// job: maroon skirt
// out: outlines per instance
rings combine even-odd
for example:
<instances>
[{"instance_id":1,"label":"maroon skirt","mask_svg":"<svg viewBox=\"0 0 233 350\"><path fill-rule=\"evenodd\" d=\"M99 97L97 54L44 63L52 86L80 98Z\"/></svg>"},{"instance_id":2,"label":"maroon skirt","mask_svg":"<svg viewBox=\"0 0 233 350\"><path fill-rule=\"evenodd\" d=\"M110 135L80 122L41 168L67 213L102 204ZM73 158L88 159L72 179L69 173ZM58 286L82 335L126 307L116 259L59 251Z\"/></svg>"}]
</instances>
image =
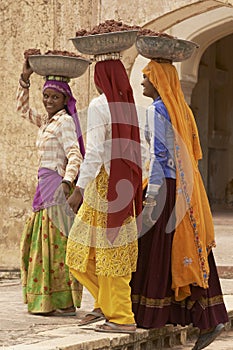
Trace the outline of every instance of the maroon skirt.
<instances>
[{"instance_id":1,"label":"maroon skirt","mask_svg":"<svg viewBox=\"0 0 233 350\"><path fill-rule=\"evenodd\" d=\"M131 283L133 310L138 327L147 328L159 328L169 324L178 324L183 326L191 324L195 327L202 329L207 329L215 326L220 323L224 323L228 322L228 315L224 304L222 292L213 254L211 251L208 258L210 270L209 285L209 289L204 289L200 287L191 286L191 296L180 302L175 301L173 290L171 288L172 281L171 270L171 253L174 230L169 233L168 223L175 222L175 218L171 220L175 203L176 193L176 181L173 179L166 179L166 184L162 187L157 203L163 203L161 211L158 204L153 215L158 218L155 224L147 233L145 227L143 234L139 239L139 252L137 266L137 271L133 273Z\"/></svg>"}]
</instances>

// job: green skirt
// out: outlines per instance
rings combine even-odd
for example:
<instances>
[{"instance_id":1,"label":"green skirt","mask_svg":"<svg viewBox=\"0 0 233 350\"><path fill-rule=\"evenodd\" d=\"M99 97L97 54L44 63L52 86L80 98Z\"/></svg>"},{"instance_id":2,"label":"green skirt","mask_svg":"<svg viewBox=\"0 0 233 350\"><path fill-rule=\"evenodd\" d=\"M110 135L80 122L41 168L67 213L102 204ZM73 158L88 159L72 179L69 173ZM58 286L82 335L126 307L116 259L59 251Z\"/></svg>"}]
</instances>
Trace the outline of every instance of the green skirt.
<instances>
[{"instance_id":1,"label":"green skirt","mask_svg":"<svg viewBox=\"0 0 233 350\"><path fill-rule=\"evenodd\" d=\"M50 312L59 308L67 308L73 306L80 307L82 295L82 286L71 274L68 267L65 263L66 256L67 234L72 224L72 220L68 217L64 217L64 213L60 210L59 205L48 209L43 209L37 212L34 212L25 225L20 244L21 258L21 278L23 289L23 295L24 301L28 306L28 311L32 313L45 313Z\"/></svg>"}]
</instances>

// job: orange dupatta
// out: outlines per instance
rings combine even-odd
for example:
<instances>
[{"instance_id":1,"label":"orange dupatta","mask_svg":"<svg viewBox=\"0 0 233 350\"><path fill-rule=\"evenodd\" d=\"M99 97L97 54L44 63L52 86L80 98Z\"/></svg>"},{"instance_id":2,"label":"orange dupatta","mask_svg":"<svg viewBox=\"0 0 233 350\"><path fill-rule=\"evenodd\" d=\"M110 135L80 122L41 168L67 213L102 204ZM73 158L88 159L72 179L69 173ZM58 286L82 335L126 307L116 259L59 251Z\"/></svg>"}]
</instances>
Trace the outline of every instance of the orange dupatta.
<instances>
[{"instance_id":1,"label":"orange dupatta","mask_svg":"<svg viewBox=\"0 0 233 350\"><path fill-rule=\"evenodd\" d=\"M209 269L208 260L208 254L211 248L215 246L214 235L214 228L208 200L198 167L198 160L202 158L202 153L197 128L193 114L191 110L185 101L176 69L172 64L166 63L158 63L154 61L150 61L148 65L143 69L143 73L147 76L158 92L162 99L168 111L174 131L174 147L176 163L176 203L175 207L176 215L176 225L172 249L172 289L174 290L176 300L179 301L184 299L191 294L190 289L190 285L197 285L203 288L208 288Z\"/></svg>"}]
</instances>

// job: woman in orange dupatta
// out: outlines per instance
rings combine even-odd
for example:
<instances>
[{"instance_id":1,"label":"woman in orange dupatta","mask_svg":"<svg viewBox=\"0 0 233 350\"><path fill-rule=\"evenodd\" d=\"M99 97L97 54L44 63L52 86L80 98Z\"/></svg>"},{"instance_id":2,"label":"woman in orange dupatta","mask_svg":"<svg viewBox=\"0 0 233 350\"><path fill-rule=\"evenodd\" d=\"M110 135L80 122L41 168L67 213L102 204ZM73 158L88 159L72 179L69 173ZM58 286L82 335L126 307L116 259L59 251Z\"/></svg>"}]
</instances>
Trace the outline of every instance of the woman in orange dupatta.
<instances>
[{"instance_id":1,"label":"woman in orange dupatta","mask_svg":"<svg viewBox=\"0 0 233 350\"><path fill-rule=\"evenodd\" d=\"M212 250L215 245L213 221L207 197L198 167L198 161L202 156L198 133L194 117L184 98L176 69L171 63L159 63L151 60L143 70L144 78L142 84L144 88L143 94L154 99L153 106L149 107L147 116L148 124L146 129L149 137L151 159L150 164L149 184L147 188L143 218L144 223L142 236L139 240L139 253L137 269L131 280L133 308L138 326L146 328L159 328L169 323L174 324L186 325L191 323L200 329L200 335L193 349L200 350L208 346L224 328L223 323L227 322L228 318L223 298Z\"/></svg>"}]
</instances>

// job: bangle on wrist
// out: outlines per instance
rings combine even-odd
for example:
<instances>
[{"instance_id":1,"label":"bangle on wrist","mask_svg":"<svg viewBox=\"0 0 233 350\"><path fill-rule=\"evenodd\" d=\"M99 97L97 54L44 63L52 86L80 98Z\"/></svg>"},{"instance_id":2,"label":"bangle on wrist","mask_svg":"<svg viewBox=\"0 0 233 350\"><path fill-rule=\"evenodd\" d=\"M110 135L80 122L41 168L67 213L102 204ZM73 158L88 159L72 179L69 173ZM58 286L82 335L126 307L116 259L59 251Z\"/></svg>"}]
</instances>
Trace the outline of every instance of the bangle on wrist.
<instances>
[{"instance_id":1,"label":"bangle on wrist","mask_svg":"<svg viewBox=\"0 0 233 350\"><path fill-rule=\"evenodd\" d=\"M30 86L30 82L29 78L26 82L23 78L23 74L21 74L19 79L19 83L21 86L22 87L28 89Z\"/></svg>"},{"instance_id":2,"label":"bangle on wrist","mask_svg":"<svg viewBox=\"0 0 233 350\"><path fill-rule=\"evenodd\" d=\"M143 206L148 207L153 207L157 204L156 200L155 200L148 202L146 200L144 201L143 202Z\"/></svg>"},{"instance_id":3,"label":"bangle on wrist","mask_svg":"<svg viewBox=\"0 0 233 350\"><path fill-rule=\"evenodd\" d=\"M70 190L71 190L72 186L71 182L67 180L62 180L62 183L64 183L68 185Z\"/></svg>"},{"instance_id":4,"label":"bangle on wrist","mask_svg":"<svg viewBox=\"0 0 233 350\"><path fill-rule=\"evenodd\" d=\"M150 194L146 194L145 200L143 201L143 205L148 207L152 207L156 205L157 204L154 196Z\"/></svg>"}]
</instances>

